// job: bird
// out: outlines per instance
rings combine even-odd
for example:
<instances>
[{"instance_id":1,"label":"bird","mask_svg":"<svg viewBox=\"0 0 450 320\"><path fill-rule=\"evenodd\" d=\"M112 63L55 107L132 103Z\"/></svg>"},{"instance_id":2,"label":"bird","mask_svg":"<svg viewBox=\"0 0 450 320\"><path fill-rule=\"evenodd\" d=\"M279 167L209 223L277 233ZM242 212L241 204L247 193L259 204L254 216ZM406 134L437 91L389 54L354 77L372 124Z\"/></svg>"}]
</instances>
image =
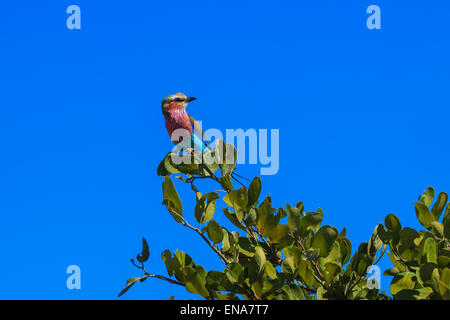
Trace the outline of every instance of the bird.
<instances>
[{"instance_id":1,"label":"bird","mask_svg":"<svg viewBox=\"0 0 450 320\"><path fill-rule=\"evenodd\" d=\"M190 97L180 92L165 97L161 102L162 112L164 116L166 129L173 143L177 146L179 150L186 150L198 158L205 153L212 150L211 146L203 131L199 122L186 112L186 108L190 102L198 99L195 97ZM232 174L232 178L242 185L242 184L235 176L248 180L234 172ZM208 166L201 164L208 172L213 177L213 173L209 170ZM174 134L179 129L178 134Z\"/></svg>"},{"instance_id":2,"label":"bird","mask_svg":"<svg viewBox=\"0 0 450 320\"><path fill-rule=\"evenodd\" d=\"M162 105L162 112L165 118L165 127L173 143L181 150L192 149L195 154L204 153L212 149L203 132L199 123L190 115L186 111L189 102L191 102L198 98L192 97L188 97L182 93L175 93L164 98L161 103ZM201 134L200 138L196 133Z\"/></svg>"}]
</instances>

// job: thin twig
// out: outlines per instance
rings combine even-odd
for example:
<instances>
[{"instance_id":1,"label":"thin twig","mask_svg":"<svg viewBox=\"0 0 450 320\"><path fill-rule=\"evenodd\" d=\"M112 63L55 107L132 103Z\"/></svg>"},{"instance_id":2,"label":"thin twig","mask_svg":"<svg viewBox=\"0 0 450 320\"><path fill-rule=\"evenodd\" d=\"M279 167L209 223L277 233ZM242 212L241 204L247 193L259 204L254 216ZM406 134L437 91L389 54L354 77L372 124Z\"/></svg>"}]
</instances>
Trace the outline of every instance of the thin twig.
<instances>
[{"instance_id":1,"label":"thin twig","mask_svg":"<svg viewBox=\"0 0 450 320\"><path fill-rule=\"evenodd\" d=\"M196 180L201 179L213 179L212 176L193 176L188 178L187 177L186 182L191 183L192 183Z\"/></svg>"},{"instance_id":2,"label":"thin twig","mask_svg":"<svg viewBox=\"0 0 450 320\"><path fill-rule=\"evenodd\" d=\"M317 293L317 290L313 288L312 288L300 283L297 280L297 285L301 287L301 288L306 290L312 293Z\"/></svg>"},{"instance_id":3,"label":"thin twig","mask_svg":"<svg viewBox=\"0 0 450 320\"><path fill-rule=\"evenodd\" d=\"M380 255L373 264L374 265L378 263L380 261L384 254L387 248L387 244L383 244L383 247L381 251Z\"/></svg>"},{"instance_id":4,"label":"thin twig","mask_svg":"<svg viewBox=\"0 0 450 320\"><path fill-rule=\"evenodd\" d=\"M229 262L225 256L209 241L201 231L200 229L192 226L188 223L186 219L174 210L170 210L170 211L178 216L182 221L182 225L189 228L199 234L202 238L216 253L221 259L224 264L228 265L230 263Z\"/></svg>"},{"instance_id":5,"label":"thin twig","mask_svg":"<svg viewBox=\"0 0 450 320\"><path fill-rule=\"evenodd\" d=\"M282 259L278 258L276 255L276 250L270 245L256 227L255 229L252 228L247 228L254 239L259 243L258 239L255 234L256 233L260 238L266 246L268 248L269 252L267 256L268 257L270 262L274 265L281 265L282 261Z\"/></svg>"},{"instance_id":6,"label":"thin twig","mask_svg":"<svg viewBox=\"0 0 450 320\"><path fill-rule=\"evenodd\" d=\"M190 150L190 152L196 159L200 161L199 163L203 166L202 167L206 169L210 176L212 178L219 183L220 183L220 181L209 168L208 166L203 164L203 160L198 158L198 155L195 154L194 151Z\"/></svg>"},{"instance_id":7,"label":"thin twig","mask_svg":"<svg viewBox=\"0 0 450 320\"><path fill-rule=\"evenodd\" d=\"M151 274L145 273L146 276L154 278L158 278L158 279L166 281L170 283L182 286L185 286L185 284L181 282L168 278L164 276Z\"/></svg>"},{"instance_id":8,"label":"thin twig","mask_svg":"<svg viewBox=\"0 0 450 320\"><path fill-rule=\"evenodd\" d=\"M345 297L346 296L353 291L353 289L356 285L360 283L363 278L364 277L358 277L360 278L356 281L349 287L348 288L345 293Z\"/></svg>"},{"instance_id":9,"label":"thin twig","mask_svg":"<svg viewBox=\"0 0 450 320\"><path fill-rule=\"evenodd\" d=\"M324 279L324 276L318 265L316 261L310 261L311 263L322 280ZM302 242L294 237L292 237L301 248L304 251L302 252L306 252L307 251Z\"/></svg>"},{"instance_id":10,"label":"thin twig","mask_svg":"<svg viewBox=\"0 0 450 320\"><path fill-rule=\"evenodd\" d=\"M273 259L274 261L272 262L271 257L277 258L279 258L275 256L275 252L276 252L271 245L270 245L259 231L258 229L248 228L250 232L250 233L253 237L255 233L255 231L268 248L272 251L270 255L269 254L269 259L273 264L274 262L278 265L281 265L282 261L282 259L276 259L278 260ZM317 292L317 290L306 285L299 283L297 279L297 284L302 288L310 292L315 293ZM303 245L302 246L302 250L305 251Z\"/></svg>"}]
</instances>

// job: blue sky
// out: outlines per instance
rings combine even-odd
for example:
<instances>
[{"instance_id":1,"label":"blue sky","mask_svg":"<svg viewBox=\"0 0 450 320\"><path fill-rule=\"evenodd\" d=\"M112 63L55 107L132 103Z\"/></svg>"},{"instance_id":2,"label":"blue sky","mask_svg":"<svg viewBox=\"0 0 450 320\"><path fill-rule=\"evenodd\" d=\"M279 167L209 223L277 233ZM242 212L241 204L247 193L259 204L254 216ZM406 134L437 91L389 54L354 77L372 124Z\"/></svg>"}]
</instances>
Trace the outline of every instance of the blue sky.
<instances>
[{"instance_id":1,"label":"blue sky","mask_svg":"<svg viewBox=\"0 0 450 320\"><path fill-rule=\"evenodd\" d=\"M324 223L346 229L354 246L369 239L374 227L389 213L395 213L405 226L419 228L412 204L429 184L439 191L450 191L448 118L450 114L449 2L359 0L343 1L120 1L1 1L0 8L1 71L0 76L0 276L0 299L115 299L128 278L140 274L129 262L140 249L142 235L148 239L151 255L147 270L167 275L159 254L166 249L185 251L208 269L222 269L221 264L198 236L174 222L162 205L161 178L156 175L156 166L172 146L165 131L160 102L166 95L180 91L199 98L187 109L208 128L280 129L280 170L276 176L262 176L263 196L271 193L275 208L303 200L307 210L324 209ZM178 299L193 297L182 289L154 279L135 286L123 297L130 299L166 299L173 295ZM81 290L67 290L65 269L72 263L81 267ZM368 30L366 8L373 3L381 7L382 30ZM67 30L66 9L72 3L81 7L81 30ZM192 219L193 198L188 188L180 183L178 192L188 199L184 204L186 215ZM240 173L251 178L259 173L259 165L239 166ZM205 182L197 186L206 191L216 187ZM391 278L382 278L382 288L387 290ZM387 257L379 264L383 270L389 267ZM226 223L218 210L217 221Z\"/></svg>"}]
</instances>

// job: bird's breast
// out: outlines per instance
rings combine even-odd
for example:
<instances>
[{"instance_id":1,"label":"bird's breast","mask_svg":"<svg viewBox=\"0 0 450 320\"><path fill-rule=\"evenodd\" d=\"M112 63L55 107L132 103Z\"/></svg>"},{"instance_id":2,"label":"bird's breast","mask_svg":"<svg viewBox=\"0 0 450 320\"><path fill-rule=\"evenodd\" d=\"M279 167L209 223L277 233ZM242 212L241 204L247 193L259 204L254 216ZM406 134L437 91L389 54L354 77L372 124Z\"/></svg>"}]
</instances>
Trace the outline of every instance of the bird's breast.
<instances>
[{"instance_id":1,"label":"bird's breast","mask_svg":"<svg viewBox=\"0 0 450 320\"><path fill-rule=\"evenodd\" d=\"M190 136L192 133L192 127L188 116L184 109L177 109L173 110L169 110L166 114L165 118L166 120L165 122L166 128L173 142L176 143L180 142L183 138L179 134L173 135L174 131L178 129L184 129L188 131Z\"/></svg>"}]
</instances>

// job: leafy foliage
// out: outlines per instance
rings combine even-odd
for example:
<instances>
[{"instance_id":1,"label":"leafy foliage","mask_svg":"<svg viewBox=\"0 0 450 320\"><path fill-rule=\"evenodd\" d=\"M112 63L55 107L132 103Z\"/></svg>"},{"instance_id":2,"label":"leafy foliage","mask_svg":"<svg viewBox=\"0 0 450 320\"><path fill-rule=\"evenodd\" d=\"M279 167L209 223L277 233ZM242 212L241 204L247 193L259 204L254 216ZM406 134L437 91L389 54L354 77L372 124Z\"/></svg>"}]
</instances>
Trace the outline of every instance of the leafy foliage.
<instances>
[{"instance_id":1,"label":"leafy foliage","mask_svg":"<svg viewBox=\"0 0 450 320\"><path fill-rule=\"evenodd\" d=\"M391 251L388 255L394 267L388 270L384 274L394 277L390 287L390 293L397 299L450 299L450 248L449 244L450 226L450 204L448 204L448 196L445 192L439 194L433 206L435 191L429 186L415 204L415 209L418 220L426 230L418 231L407 227L403 228L398 218L392 214L388 215L385 220L385 227L381 223L378 227L380 237L384 243L389 245ZM440 223L439 220L443 213L443 217Z\"/></svg>"},{"instance_id":2,"label":"leafy foliage","mask_svg":"<svg viewBox=\"0 0 450 320\"><path fill-rule=\"evenodd\" d=\"M143 277L129 279L120 296L137 282L153 277L183 286L190 292L207 299L287 299L291 300L330 299L392 299L374 286L369 286L366 276L369 268L378 263L389 247L388 256L394 266L385 271L385 275L394 276L389 290L394 299L449 299L450 265L450 208L447 194L440 192L433 206L434 189L428 188L415 205L417 219L427 230L419 231L401 226L400 220L393 214L387 216L383 224L377 225L368 242L362 242L352 256L352 244L346 236L345 228L339 232L335 227L323 224L324 214L320 207L315 211L305 211L303 202L274 209L270 195L261 200L262 181L258 176L253 179L248 188L244 185L237 189L232 182L234 172L236 155L234 147L219 141L218 147L207 156L228 162L224 163L192 164L174 165L169 153L158 167L158 175L164 176L163 188L163 203L176 222L195 231L217 255L224 264L223 269L207 271L186 253L178 250L172 253L167 249L160 255L166 266L168 277L150 274L145 270L144 263L149 257L147 241L143 240L142 253L137 256L138 264L131 262L145 273ZM183 214L182 204L170 174L176 174L178 179L191 185L196 201L194 217L199 227L191 226ZM222 199L215 191L203 194L194 185L196 179L213 179L227 191ZM222 212L237 230L229 230L214 220L219 199L223 202ZM215 175L220 168L221 178ZM443 212L443 219L439 222Z\"/></svg>"}]
</instances>

